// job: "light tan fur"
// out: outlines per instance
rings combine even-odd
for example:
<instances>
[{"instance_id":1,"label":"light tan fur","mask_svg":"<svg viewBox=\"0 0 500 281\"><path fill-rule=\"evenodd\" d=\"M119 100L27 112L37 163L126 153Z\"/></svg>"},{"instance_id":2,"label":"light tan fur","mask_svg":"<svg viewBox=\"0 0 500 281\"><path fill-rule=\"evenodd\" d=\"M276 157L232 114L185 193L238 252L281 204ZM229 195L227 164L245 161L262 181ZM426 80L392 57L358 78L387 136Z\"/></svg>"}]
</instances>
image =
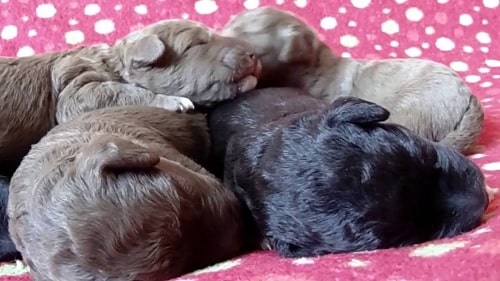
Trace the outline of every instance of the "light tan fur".
<instances>
[{"instance_id":1,"label":"light tan fur","mask_svg":"<svg viewBox=\"0 0 500 281\"><path fill-rule=\"evenodd\" d=\"M209 106L215 103L232 98L255 87L260 65L251 46L243 41L218 35L208 28L194 21L182 20L169 20L155 23L130 34L112 46L100 45L81 47L66 51L23 58L0 58L0 161L1 173L11 174L32 144L36 143L45 133L57 124L66 122L80 114L104 107L131 105L145 105L183 112L191 109L195 106Z\"/></svg>"},{"instance_id":2,"label":"light tan fur","mask_svg":"<svg viewBox=\"0 0 500 281\"><path fill-rule=\"evenodd\" d=\"M207 161L210 143L206 119L202 114L174 113L163 109L144 106L125 106L102 109L83 114L53 129L34 146L16 171L11 181L8 209L10 235L21 254L35 281L110 281L162 281L240 255L243 250L243 223L239 202L236 197L200 165Z\"/></svg>"},{"instance_id":3,"label":"light tan fur","mask_svg":"<svg viewBox=\"0 0 500 281\"><path fill-rule=\"evenodd\" d=\"M388 109L392 113L387 121L403 125L424 137L455 148L466 153L473 147L482 132L484 119L484 113L479 101L455 72L443 64L429 60L417 59L394 59L368 60L348 58L342 58L333 53L327 45L319 39L315 30L302 19L293 13L270 7L263 7L241 13L228 22L221 34L244 40L253 45L263 67L262 75L259 81L258 88L278 86L298 87L306 90L315 97L331 101L340 96L355 96L376 103Z\"/></svg>"}]
</instances>

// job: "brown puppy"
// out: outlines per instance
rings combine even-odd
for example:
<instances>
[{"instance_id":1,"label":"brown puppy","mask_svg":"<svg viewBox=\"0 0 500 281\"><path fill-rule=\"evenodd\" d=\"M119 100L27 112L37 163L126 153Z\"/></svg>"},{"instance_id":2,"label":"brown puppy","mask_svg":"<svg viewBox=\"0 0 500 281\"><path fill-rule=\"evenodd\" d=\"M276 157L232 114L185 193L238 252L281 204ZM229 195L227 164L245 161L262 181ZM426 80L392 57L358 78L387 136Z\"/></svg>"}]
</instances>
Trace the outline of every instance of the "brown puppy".
<instances>
[{"instance_id":1,"label":"brown puppy","mask_svg":"<svg viewBox=\"0 0 500 281\"><path fill-rule=\"evenodd\" d=\"M335 55L325 43L319 40L316 32L301 19L292 13L269 7L264 7L240 13L226 25L222 34L244 40L252 44L263 66L263 70L258 87L272 87L279 86L298 87L308 90L312 96L332 102L338 96L353 96L376 103L389 110L391 114L387 122L398 123L407 127L424 137L453 147L463 152L467 152L479 137L483 127L484 114L480 103L456 73L444 65L433 61L416 59L401 59L367 60L344 58Z\"/></svg>"},{"instance_id":2,"label":"brown puppy","mask_svg":"<svg viewBox=\"0 0 500 281\"><path fill-rule=\"evenodd\" d=\"M100 45L78 48L64 52L47 54L24 58L0 58L0 166L6 175L11 174L32 144L37 142L44 134L58 123L63 123L82 113L104 107L130 105L145 105L163 108L173 111L186 111L197 105L207 106L213 103L232 98L255 87L260 65L250 45L240 40L220 36L198 23L185 20L168 20L153 24L131 34L111 47Z\"/></svg>"},{"instance_id":3,"label":"brown puppy","mask_svg":"<svg viewBox=\"0 0 500 281\"><path fill-rule=\"evenodd\" d=\"M78 280L162 281L241 254L243 229L239 200L199 164L206 160L209 149L209 136L205 117L201 114L175 113L162 109L143 106L126 106L103 109L84 114L53 129L35 145L24 159L12 178L8 209L10 234L36 281L47 280Z\"/></svg>"}]
</instances>

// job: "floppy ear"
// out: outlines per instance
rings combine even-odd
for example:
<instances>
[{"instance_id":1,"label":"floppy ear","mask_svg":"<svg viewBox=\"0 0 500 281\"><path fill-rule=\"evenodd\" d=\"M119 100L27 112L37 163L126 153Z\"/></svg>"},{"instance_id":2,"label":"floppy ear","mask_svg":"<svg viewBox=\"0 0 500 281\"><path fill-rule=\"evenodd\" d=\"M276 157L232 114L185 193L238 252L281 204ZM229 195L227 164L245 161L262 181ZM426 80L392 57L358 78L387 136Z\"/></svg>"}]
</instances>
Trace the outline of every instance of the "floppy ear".
<instances>
[{"instance_id":1,"label":"floppy ear","mask_svg":"<svg viewBox=\"0 0 500 281\"><path fill-rule=\"evenodd\" d=\"M155 63L165 52L166 47L164 43L160 39L157 35L145 35L131 42L123 44L124 50L124 59L125 63L129 66L133 66L142 67Z\"/></svg>"},{"instance_id":2,"label":"floppy ear","mask_svg":"<svg viewBox=\"0 0 500 281\"><path fill-rule=\"evenodd\" d=\"M328 112L328 123L339 122L346 122L358 124L364 124L382 122L388 119L390 115L390 112L384 108L374 103L362 99L351 97L339 97L333 101Z\"/></svg>"},{"instance_id":3,"label":"floppy ear","mask_svg":"<svg viewBox=\"0 0 500 281\"><path fill-rule=\"evenodd\" d=\"M93 138L87 147L83 148L76 160L77 166L77 170L82 174L90 174L95 177L106 170L139 169L147 169L156 166L160 161L160 156L152 149L150 149L112 135L106 135Z\"/></svg>"},{"instance_id":4,"label":"floppy ear","mask_svg":"<svg viewBox=\"0 0 500 281\"><path fill-rule=\"evenodd\" d=\"M278 61L285 63L309 63L314 60L315 55L317 50L317 44L315 34L308 30L302 31L298 30L292 27L285 31L284 30L283 39L284 43L280 52L278 56Z\"/></svg>"}]
</instances>

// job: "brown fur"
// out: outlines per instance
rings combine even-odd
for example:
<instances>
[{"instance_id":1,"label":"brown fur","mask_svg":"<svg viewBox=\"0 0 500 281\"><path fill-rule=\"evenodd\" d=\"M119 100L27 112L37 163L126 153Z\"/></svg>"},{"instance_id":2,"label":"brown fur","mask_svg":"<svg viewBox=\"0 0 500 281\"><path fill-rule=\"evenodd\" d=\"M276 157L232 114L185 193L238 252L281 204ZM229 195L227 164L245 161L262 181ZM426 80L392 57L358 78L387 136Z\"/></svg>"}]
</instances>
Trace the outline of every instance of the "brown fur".
<instances>
[{"instance_id":1,"label":"brown fur","mask_svg":"<svg viewBox=\"0 0 500 281\"><path fill-rule=\"evenodd\" d=\"M221 34L244 40L252 44L262 64L263 68L258 87L298 87L309 91L312 96L332 102L338 96L353 96L376 103L388 109L392 114L387 121L403 125L424 137L453 147L463 152L467 152L479 137L483 129L484 113L479 101L456 73L444 65L433 61L417 59L400 59L366 60L342 58L334 54L326 44L319 40L315 30L294 14L269 7L264 7L240 13L226 25Z\"/></svg>"},{"instance_id":2,"label":"brown fur","mask_svg":"<svg viewBox=\"0 0 500 281\"><path fill-rule=\"evenodd\" d=\"M66 122L82 113L105 107L129 105L145 105L164 108L173 111L185 111L191 109L196 105L204 106L232 98L255 87L259 69L259 64L250 45L240 40L220 36L198 23L185 20L171 20L155 23L129 35L111 47L100 45L81 47L72 50L23 58L0 58L0 166L5 174L11 174L32 144L37 142L45 133L57 124Z\"/></svg>"},{"instance_id":3,"label":"brown fur","mask_svg":"<svg viewBox=\"0 0 500 281\"><path fill-rule=\"evenodd\" d=\"M103 109L84 114L53 129L35 145L24 159L12 178L8 209L10 235L31 271L35 281L100 280L145 281L166 280L241 254L243 229L239 200L200 165L207 160L209 148L209 135L205 117L201 114L173 113L162 109L143 106L126 106Z\"/></svg>"}]
</instances>

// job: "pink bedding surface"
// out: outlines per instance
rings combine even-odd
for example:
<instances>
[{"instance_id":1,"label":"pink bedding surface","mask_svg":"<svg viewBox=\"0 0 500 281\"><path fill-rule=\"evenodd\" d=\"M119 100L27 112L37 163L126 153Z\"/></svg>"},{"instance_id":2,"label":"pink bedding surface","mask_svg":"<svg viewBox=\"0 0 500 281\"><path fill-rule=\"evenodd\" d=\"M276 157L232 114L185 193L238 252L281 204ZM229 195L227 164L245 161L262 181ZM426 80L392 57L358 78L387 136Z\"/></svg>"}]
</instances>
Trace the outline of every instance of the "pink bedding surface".
<instances>
[{"instance_id":1,"label":"pink bedding surface","mask_svg":"<svg viewBox=\"0 0 500 281\"><path fill-rule=\"evenodd\" d=\"M158 20L172 18L187 18L200 21L216 29L221 28L233 14L267 4L295 12L313 26L338 54L348 57L365 58L416 57L436 60L448 65L458 72L481 100L486 112L486 127L480 142L481 150L470 156L484 171L489 185L495 192L500 185L500 85L500 33L498 27L500 13L499 0L386 0L352 0L348 1L308 0L277 0L273 1L257 0L197 0L176 1L170 0L79 0L0 0L0 56L23 56L70 48L80 44L104 43L110 44L131 31ZM176 279L180 281L220 281L225 280L280 281L358 280L411 281L448 280L461 281L500 281L500 196L496 196L488 209L485 222L474 231L451 239L440 240L405 248L297 259L283 259L270 252L257 252L212 266ZM0 280L24 281L31 280L24 266L18 262L0 265Z\"/></svg>"}]
</instances>

